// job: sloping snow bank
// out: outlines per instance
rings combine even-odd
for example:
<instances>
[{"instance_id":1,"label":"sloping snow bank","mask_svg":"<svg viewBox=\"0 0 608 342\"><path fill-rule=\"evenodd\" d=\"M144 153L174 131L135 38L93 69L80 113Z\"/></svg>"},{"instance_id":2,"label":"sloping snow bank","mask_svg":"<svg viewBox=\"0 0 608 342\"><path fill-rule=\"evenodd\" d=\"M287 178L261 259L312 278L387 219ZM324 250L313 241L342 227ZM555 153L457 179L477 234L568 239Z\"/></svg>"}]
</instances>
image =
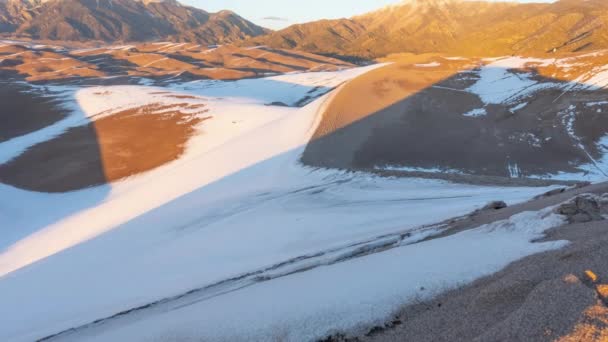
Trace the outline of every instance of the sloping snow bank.
<instances>
[{"instance_id":1,"label":"sloping snow bank","mask_svg":"<svg viewBox=\"0 0 608 342\"><path fill-rule=\"evenodd\" d=\"M170 309L164 313L110 329L99 328L68 336L64 340L119 341L192 341L196 340L223 341L313 341L339 331L363 332L375 324L382 324L405 303L427 299L438 293L496 272L518 259L532 254L562 247L566 242L531 243L546 230L564 223L564 218L554 214L549 209L537 212L525 212L507 219L448 237L398 248L267 282L203 301L182 305Z\"/></svg>"}]
</instances>

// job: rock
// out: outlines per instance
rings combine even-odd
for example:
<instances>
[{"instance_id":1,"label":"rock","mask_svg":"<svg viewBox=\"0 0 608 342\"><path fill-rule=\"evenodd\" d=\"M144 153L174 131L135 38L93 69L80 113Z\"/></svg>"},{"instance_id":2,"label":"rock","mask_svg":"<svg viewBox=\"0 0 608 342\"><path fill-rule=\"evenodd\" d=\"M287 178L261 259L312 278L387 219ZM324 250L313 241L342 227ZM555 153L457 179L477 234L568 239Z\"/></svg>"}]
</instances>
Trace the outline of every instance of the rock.
<instances>
[{"instance_id":1,"label":"rock","mask_svg":"<svg viewBox=\"0 0 608 342\"><path fill-rule=\"evenodd\" d=\"M564 188L557 188L559 189L554 189L547 192L543 194L534 197L534 199L539 199L549 197L563 193L568 189Z\"/></svg>"},{"instance_id":2,"label":"rock","mask_svg":"<svg viewBox=\"0 0 608 342\"><path fill-rule=\"evenodd\" d=\"M481 209L484 211L489 210L498 210L502 209L507 208L508 205L503 201L494 201L489 203Z\"/></svg>"},{"instance_id":3,"label":"rock","mask_svg":"<svg viewBox=\"0 0 608 342\"><path fill-rule=\"evenodd\" d=\"M588 283L586 284L592 285L598 283L599 279L598 275L594 273L594 272L590 270L586 270L583 274L583 282Z\"/></svg>"},{"instance_id":4,"label":"rock","mask_svg":"<svg viewBox=\"0 0 608 342\"><path fill-rule=\"evenodd\" d=\"M472 217L474 217L484 212L491 211L500 210L506 208L508 205L503 201L492 201L481 208L474 211L467 216Z\"/></svg>"},{"instance_id":5,"label":"rock","mask_svg":"<svg viewBox=\"0 0 608 342\"><path fill-rule=\"evenodd\" d=\"M582 181L584 182L579 182L574 185L574 188L577 189L583 188L588 186L592 185L592 183L587 181Z\"/></svg>"},{"instance_id":6,"label":"rock","mask_svg":"<svg viewBox=\"0 0 608 342\"><path fill-rule=\"evenodd\" d=\"M600 199L601 211L605 218L608 218L607 216L608 214L608 193L604 193L606 194L601 195Z\"/></svg>"},{"instance_id":7,"label":"rock","mask_svg":"<svg viewBox=\"0 0 608 342\"><path fill-rule=\"evenodd\" d=\"M285 102L276 101L274 102L272 102L265 105L268 106L275 106L284 107L288 107L290 106L284 103Z\"/></svg>"},{"instance_id":8,"label":"rock","mask_svg":"<svg viewBox=\"0 0 608 342\"><path fill-rule=\"evenodd\" d=\"M608 285L604 284L601 284L596 287L598 294L603 301L607 302L608 300Z\"/></svg>"},{"instance_id":9,"label":"rock","mask_svg":"<svg viewBox=\"0 0 608 342\"><path fill-rule=\"evenodd\" d=\"M600 198L600 204L603 206L608 206L608 193L603 194Z\"/></svg>"},{"instance_id":10,"label":"rock","mask_svg":"<svg viewBox=\"0 0 608 342\"><path fill-rule=\"evenodd\" d=\"M566 216L569 223L581 223L604 220L601 211L601 198L593 194L581 194L566 202L558 206L554 211L558 214Z\"/></svg>"}]
</instances>

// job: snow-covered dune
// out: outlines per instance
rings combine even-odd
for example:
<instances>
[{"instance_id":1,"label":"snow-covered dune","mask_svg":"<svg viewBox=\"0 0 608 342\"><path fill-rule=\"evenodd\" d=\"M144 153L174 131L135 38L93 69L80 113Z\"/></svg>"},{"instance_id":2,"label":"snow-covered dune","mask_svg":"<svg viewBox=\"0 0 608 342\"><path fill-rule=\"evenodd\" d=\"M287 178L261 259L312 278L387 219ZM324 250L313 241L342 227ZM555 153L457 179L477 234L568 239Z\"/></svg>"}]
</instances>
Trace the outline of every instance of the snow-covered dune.
<instances>
[{"instance_id":1,"label":"snow-covered dune","mask_svg":"<svg viewBox=\"0 0 608 342\"><path fill-rule=\"evenodd\" d=\"M460 246L489 239L482 255L488 258L487 267L473 267L452 273L445 279L431 277L427 288L437 290L495 271L517 257L555 246L528 244L542 229L516 235L507 228L506 237L489 229L412 250L406 247L369 259L338 266L335 274L330 267L286 277L269 287L235 291L265 279L340 261L340 257L377 244L409 244L438 231L439 227L422 227L467 213L495 199L518 203L548 189L544 188L486 187L419 179L391 179L334 170L317 170L300 165L299 158L321 119L319 114L333 95L326 93L348 80L379 66L342 71L283 75L269 78L231 82L199 81L162 88L130 86L60 89L74 115L42 130L0 144L0 153L3 163L17 157L29 147L50 139L71 127L81 125L125 109L157 103L172 106L205 105L207 120L198 127L180 158L156 169L112 183L68 193L48 194L29 192L0 184L0 219L3 227L0 237L0 341L27 341L36 340L168 298L178 298L192 290L202 291L203 300L210 285L234 293L226 297L219 290L209 310L190 317L185 326L174 326L175 320L154 319L157 312L142 312L138 319L151 319L156 330L129 328L132 321L128 318L112 328L119 335L104 336L104 322L94 327L102 340L148 340L152 336L162 340L164 332L185 338L198 338L202 329L212 337L266 339L276 326L290 330L288 340L298 336L319 337L331 330L385 317L392 309L412 296L411 286L389 286L380 302L366 282L359 286L307 286L312 284L362 281L355 272L384 264L386 257L398 265L403 257L403 269L394 277L379 278L386 284L407 279L415 257L427 261L427 255L447 246ZM280 322L271 305L262 305L254 299L260 291L277 294L283 301L299 292L311 297L312 290L323 291L300 315L286 313ZM298 321L313 313L345 315L347 321L328 321L321 325ZM217 323L242 308L249 307L239 331ZM327 308L341 303L320 300L350 291L357 300L333 311ZM514 243L513 249L492 259L492 253L504 240ZM468 264L475 255L463 254L452 266ZM55 337L81 340L82 336L66 334ZM547 218L533 215L524 219L541 222ZM435 257L431 262L438 268L444 259ZM362 307L370 314L354 317ZM173 307L178 316L189 312Z\"/></svg>"}]
</instances>

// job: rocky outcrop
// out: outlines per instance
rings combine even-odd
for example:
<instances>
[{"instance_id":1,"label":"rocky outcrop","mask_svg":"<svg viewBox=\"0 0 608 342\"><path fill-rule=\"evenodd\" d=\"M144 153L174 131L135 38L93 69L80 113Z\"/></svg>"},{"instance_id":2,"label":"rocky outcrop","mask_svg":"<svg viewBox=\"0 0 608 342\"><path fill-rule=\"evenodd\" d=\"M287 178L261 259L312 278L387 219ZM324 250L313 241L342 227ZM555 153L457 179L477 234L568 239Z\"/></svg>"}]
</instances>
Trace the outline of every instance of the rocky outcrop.
<instances>
[{"instance_id":1,"label":"rocky outcrop","mask_svg":"<svg viewBox=\"0 0 608 342\"><path fill-rule=\"evenodd\" d=\"M500 210L506 208L507 208L508 205L503 201L492 201L482 208L482 210L486 211L489 210Z\"/></svg>"},{"instance_id":2,"label":"rocky outcrop","mask_svg":"<svg viewBox=\"0 0 608 342\"><path fill-rule=\"evenodd\" d=\"M582 223L605 220L602 214L602 200L599 196L592 194L581 194L555 208L555 213L566 216L569 223Z\"/></svg>"}]
</instances>

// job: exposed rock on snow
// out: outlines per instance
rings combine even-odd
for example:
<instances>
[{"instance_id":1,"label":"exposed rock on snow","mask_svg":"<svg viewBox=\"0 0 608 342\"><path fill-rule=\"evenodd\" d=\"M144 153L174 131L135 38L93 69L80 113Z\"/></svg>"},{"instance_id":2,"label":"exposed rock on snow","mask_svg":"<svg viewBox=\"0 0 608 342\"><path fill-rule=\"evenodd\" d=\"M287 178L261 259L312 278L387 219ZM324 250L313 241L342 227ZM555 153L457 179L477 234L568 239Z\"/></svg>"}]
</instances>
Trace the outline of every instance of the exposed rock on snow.
<instances>
[{"instance_id":1,"label":"exposed rock on snow","mask_svg":"<svg viewBox=\"0 0 608 342\"><path fill-rule=\"evenodd\" d=\"M487 204L487 205L482 208L482 210L498 210L502 209L507 208L508 204L503 201L494 201Z\"/></svg>"},{"instance_id":2,"label":"exposed rock on snow","mask_svg":"<svg viewBox=\"0 0 608 342\"><path fill-rule=\"evenodd\" d=\"M582 194L562 204L555 209L556 213L567 217L568 222L573 223L581 223L604 220L604 218L601 214L601 199L597 195L591 194Z\"/></svg>"},{"instance_id":3,"label":"exposed rock on snow","mask_svg":"<svg viewBox=\"0 0 608 342\"><path fill-rule=\"evenodd\" d=\"M491 201L483 207L472 212L469 216L473 217L478 215L484 212L500 210L508 207L507 203L503 201Z\"/></svg>"},{"instance_id":4,"label":"exposed rock on snow","mask_svg":"<svg viewBox=\"0 0 608 342\"><path fill-rule=\"evenodd\" d=\"M543 198L550 197L563 193L568 189L565 188L558 188L549 191L545 193L535 197L534 199L538 199Z\"/></svg>"},{"instance_id":5,"label":"exposed rock on snow","mask_svg":"<svg viewBox=\"0 0 608 342\"><path fill-rule=\"evenodd\" d=\"M600 199L600 204L601 202L602 207L608 205L608 193L606 193L602 195Z\"/></svg>"}]
</instances>

